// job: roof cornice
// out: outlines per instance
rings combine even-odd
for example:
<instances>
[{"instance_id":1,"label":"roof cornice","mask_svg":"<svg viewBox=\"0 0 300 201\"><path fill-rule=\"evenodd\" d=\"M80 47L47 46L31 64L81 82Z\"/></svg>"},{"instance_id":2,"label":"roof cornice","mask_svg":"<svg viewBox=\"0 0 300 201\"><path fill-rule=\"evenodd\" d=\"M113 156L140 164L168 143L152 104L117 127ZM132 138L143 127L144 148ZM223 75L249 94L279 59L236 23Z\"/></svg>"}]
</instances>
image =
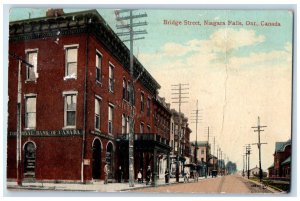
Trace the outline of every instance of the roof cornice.
<instances>
[{"instance_id":1,"label":"roof cornice","mask_svg":"<svg viewBox=\"0 0 300 201\"><path fill-rule=\"evenodd\" d=\"M65 14L57 17L46 17L22 20L18 21L10 22L9 29L9 38L10 42L15 42L24 40L28 40L52 37L57 37L65 35L69 35L87 33L93 34L114 56L123 66L129 72L129 59L130 51L106 22L98 12L97 10L88 10L90 11L85 11ZM134 57L134 77L137 77L141 74L139 81L152 93L155 94L160 87L158 83L137 59L138 58Z\"/></svg>"}]
</instances>

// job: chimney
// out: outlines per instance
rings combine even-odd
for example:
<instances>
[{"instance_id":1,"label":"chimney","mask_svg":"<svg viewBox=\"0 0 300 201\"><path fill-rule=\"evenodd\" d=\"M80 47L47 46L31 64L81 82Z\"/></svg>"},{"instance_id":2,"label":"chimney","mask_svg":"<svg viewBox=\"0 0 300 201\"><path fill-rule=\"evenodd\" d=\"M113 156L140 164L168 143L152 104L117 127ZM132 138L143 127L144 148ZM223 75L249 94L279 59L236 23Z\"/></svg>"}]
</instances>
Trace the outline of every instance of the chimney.
<instances>
[{"instance_id":1,"label":"chimney","mask_svg":"<svg viewBox=\"0 0 300 201\"><path fill-rule=\"evenodd\" d=\"M46 17L57 17L63 15L64 13L63 9L54 9L50 8L52 9L48 9L46 13Z\"/></svg>"}]
</instances>

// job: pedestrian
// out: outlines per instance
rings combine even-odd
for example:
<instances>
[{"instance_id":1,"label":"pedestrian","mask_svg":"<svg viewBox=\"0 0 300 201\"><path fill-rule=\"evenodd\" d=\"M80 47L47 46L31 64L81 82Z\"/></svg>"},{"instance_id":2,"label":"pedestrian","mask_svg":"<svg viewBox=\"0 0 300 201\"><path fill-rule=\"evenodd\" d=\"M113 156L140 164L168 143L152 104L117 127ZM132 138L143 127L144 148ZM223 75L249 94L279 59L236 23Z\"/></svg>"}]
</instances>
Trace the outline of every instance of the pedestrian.
<instances>
[{"instance_id":1,"label":"pedestrian","mask_svg":"<svg viewBox=\"0 0 300 201\"><path fill-rule=\"evenodd\" d=\"M105 178L104 183L105 184L109 183L108 182L109 168L108 164L106 163L104 167Z\"/></svg>"},{"instance_id":2,"label":"pedestrian","mask_svg":"<svg viewBox=\"0 0 300 201\"><path fill-rule=\"evenodd\" d=\"M123 177L123 171L121 166L119 166L118 173L118 182L121 183L122 183Z\"/></svg>"},{"instance_id":3,"label":"pedestrian","mask_svg":"<svg viewBox=\"0 0 300 201\"><path fill-rule=\"evenodd\" d=\"M137 177L138 175L138 183L141 183L142 181L142 174L140 170L139 171Z\"/></svg>"},{"instance_id":4,"label":"pedestrian","mask_svg":"<svg viewBox=\"0 0 300 201\"><path fill-rule=\"evenodd\" d=\"M186 166L184 169L184 183L189 182L189 172Z\"/></svg>"},{"instance_id":5,"label":"pedestrian","mask_svg":"<svg viewBox=\"0 0 300 201\"><path fill-rule=\"evenodd\" d=\"M165 183L169 183L169 173L168 169L166 169L165 174Z\"/></svg>"},{"instance_id":6,"label":"pedestrian","mask_svg":"<svg viewBox=\"0 0 300 201\"><path fill-rule=\"evenodd\" d=\"M151 175L151 170L149 165L146 172L146 185L148 185L150 181Z\"/></svg>"}]
</instances>

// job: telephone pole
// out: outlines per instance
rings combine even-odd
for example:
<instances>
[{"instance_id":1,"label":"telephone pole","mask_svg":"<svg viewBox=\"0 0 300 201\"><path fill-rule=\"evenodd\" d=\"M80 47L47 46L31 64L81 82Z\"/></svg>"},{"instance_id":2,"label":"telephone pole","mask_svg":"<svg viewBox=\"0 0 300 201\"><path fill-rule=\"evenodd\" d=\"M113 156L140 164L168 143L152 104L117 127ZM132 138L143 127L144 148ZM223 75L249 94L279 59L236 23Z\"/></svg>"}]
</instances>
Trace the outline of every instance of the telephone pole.
<instances>
[{"instance_id":1,"label":"telephone pole","mask_svg":"<svg viewBox=\"0 0 300 201\"><path fill-rule=\"evenodd\" d=\"M174 88L170 89L177 92L172 93L172 95L176 96L171 98L177 100L171 103L178 103L179 111L179 123L178 127L177 144L176 167L176 182L179 182L179 161L180 143L183 136L181 136L182 123L181 114L181 105L182 103L186 103L188 102L183 100L188 98L188 97L182 95L186 95L190 93L186 92L189 88L185 87L189 85L190 84L182 84L180 83L176 85L170 85Z\"/></svg>"},{"instance_id":2,"label":"telephone pole","mask_svg":"<svg viewBox=\"0 0 300 201\"><path fill-rule=\"evenodd\" d=\"M139 77L135 80L133 72L134 72L133 65L133 41L135 40L144 39L144 37L136 38L135 39L134 35L144 34L148 34L146 30L140 30L136 31L135 32L134 27L140 26L144 26L148 24L147 22L140 22L134 23L133 20L138 18L147 17L147 13L134 15L133 13L134 9L126 9L122 10L115 10L116 20L121 23L121 25L117 25L117 29L126 29L126 31L124 32L117 33L117 35L122 36L129 36L129 39L126 39L122 41L125 42L130 42L130 74L132 82L132 87L131 85L130 90L131 102L130 100L131 108L131 114L129 119L129 123L130 127L128 136L129 142L129 187L134 187L134 129L133 125L134 119L134 113L133 102L134 104L133 96L134 84L137 80ZM121 13L129 13L129 15L125 16L120 16ZM129 19L129 24L128 22Z\"/></svg>"},{"instance_id":3,"label":"telephone pole","mask_svg":"<svg viewBox=\"0 0 300 201\"><path fill-rule=\"evenodd\" d=\"M247 156L248 158L248 163L246 166L247 172L247 176L249 180L250 176L250 160L251 148L250 144L248 144L244 147L246 147L246 162L247 160ZM247 166L248 165L248 168Z\"/></svg>"},{"instance_id":4,"label":"telephone pole","mask_svg":"<svg viewBox=\"0 0 300 201\"><path fill-rule=\"evenodd\" d=\"M22 153L21 149L22 139L22 97L22 91L21 66L23 64L27 65L26 66L31 68L34 67L33 65L29 63L24 59L14 53L9 53L9 57L10 56L15 59L18 60L18 76L17 104L17 126L16 145L16 154L17 168L16 166L17 172L17 182L18 186L22 186L22 179L21 172L22 174L21 167Z\"/></svg>"},{"instance_id":5,"label":"telephone pole","mask_svg":"<svg viewBox=\"0 0 300 201\"><path fill-rule=\"evenodd\" d=\"M197 126L199 122L200 124L200 120L201 120L203 119L199 119L199 112L200 110L198 108L198 101L197 99L196 110L193 110L194 113L191 114L196 116L192 116L193 120L192 118L192 123L195 123L196 125L196 140L195 145L194 158L195 164L198 164L197 154L198 146L197 138L198 134L197 136L198 126Z\"/></svg>"},{"instance_id":6,"label":"telephone pole","mask_svg":"<svg viewBox=\"0 0 300 201\"><path fill-rule=\"evenodd\" d=\"M259 174L260 182L262 182L262 177L263 177L262 173L261 162L261 145L264 144L268 144L266 143L261 143L260 140L260 132L265 131L260 128L264 128L268 126L261 126L260 123L260 118L258 115L258 122L256 127L250 127L258 130L254 130L254 132L258 132L258 143L254 143L257 144L259 151Z\"/></svg>"},{"instance_id":7,"label":"telephone pole","mask_svg":"<svg viewBox=\"0 0 300 201\"><path fill-rule=\"evenodd\" d=\"M247 155L243 154L242 157L243 155L243 170L242 175L244 178L245 174L244 170L245 168L245 156Z\"/></svg>"}]
</instances>

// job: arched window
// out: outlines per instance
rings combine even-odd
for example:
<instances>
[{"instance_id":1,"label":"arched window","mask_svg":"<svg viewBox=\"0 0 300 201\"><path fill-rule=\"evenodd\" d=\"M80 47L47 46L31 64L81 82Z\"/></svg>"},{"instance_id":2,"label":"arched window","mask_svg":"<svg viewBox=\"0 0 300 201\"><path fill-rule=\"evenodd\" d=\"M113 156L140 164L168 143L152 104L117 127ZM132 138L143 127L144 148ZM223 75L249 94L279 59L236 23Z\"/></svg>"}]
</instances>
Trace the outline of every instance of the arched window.
<instances>
[{"instance_id":1,"label":"arched window","mask_svg":"<svg viewBox=\"0 0 300 201\"><path fill-rule=\"evenodd\" d=\"M36 147L34 143L32 142L27 142L24 146L24 151L25 155L24 160L24 177L29 178L35 178L35 174L36 158Z\"/></svg>"}]
</instances>

